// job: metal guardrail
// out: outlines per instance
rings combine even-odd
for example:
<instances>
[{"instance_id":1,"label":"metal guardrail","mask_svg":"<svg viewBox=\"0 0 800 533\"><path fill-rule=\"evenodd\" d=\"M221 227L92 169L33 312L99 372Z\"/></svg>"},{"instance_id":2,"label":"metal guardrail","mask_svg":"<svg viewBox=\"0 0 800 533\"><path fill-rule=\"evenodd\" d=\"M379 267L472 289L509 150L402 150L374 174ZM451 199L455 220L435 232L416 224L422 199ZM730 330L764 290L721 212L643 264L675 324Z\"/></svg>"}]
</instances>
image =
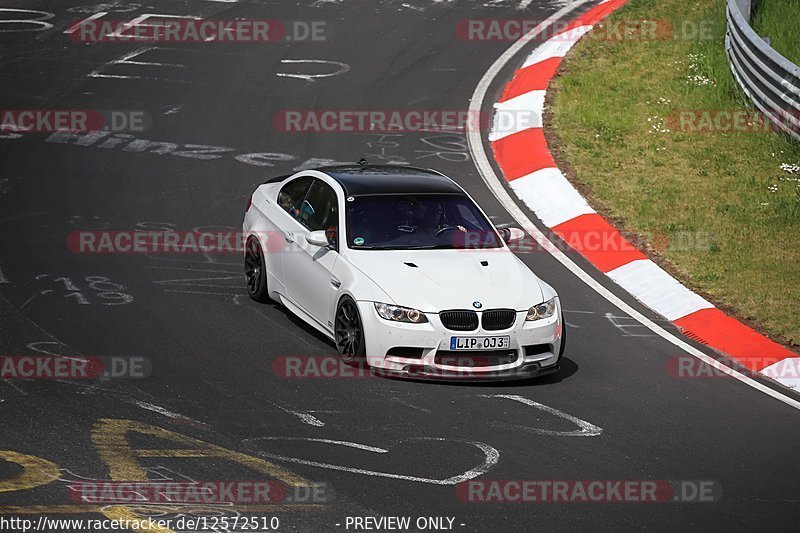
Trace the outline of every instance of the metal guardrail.
<instances>
[{"instance_id":1,"label":"metal guardrail","mask_svg":"<svg viewBox=\"0 0 800 533\"><path fill-rule=\"evenodd\" d=\"M751 14L755 0L726 0L727 31L726 36L726 50L733 75L747 96L768 119L780 129L800 140L800 68L781 55L767 44L753 29L750 25Z\"/></svg>"}]
</instances>

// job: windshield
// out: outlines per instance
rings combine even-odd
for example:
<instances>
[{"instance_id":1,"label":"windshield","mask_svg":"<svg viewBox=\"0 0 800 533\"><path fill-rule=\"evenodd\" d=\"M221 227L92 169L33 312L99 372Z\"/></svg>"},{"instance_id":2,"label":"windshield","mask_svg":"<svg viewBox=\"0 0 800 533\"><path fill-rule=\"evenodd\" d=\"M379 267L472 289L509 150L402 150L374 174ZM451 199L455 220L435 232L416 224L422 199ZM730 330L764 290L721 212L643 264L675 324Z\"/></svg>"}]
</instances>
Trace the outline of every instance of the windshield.
<instances>
[{"instance_id":1,"label":"windshield","mask_svg":"<svg viewBox=\"0 0 800 533\"><path fill-rule=\"evenodd\" d=\"M349 247L355 249L438 249L497 248L502 246L499 236L473 202L466 195L429 194L425 195L368 195L348 198L346 203L347 241Z\"/></svg>"}]
</instances>

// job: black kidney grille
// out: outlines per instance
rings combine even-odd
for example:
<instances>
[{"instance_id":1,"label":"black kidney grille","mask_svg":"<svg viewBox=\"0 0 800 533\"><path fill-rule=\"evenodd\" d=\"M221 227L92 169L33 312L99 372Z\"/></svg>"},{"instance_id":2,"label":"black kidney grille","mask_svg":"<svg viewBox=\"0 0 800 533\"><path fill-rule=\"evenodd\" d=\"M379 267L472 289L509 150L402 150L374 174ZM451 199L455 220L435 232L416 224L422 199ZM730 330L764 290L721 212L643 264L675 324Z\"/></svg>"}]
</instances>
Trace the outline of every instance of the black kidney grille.
<instances>
[{"instance_id":1,"label":"black kidney grille","mask_svg":"<svg viewBox=\"0 0 800 533\"><path fill-rule=\"evenodd\" d=\"M444 311L440 313L440 319L443 325L448 329L456 331L472 331L477 329L479 321L477 313L469 310L453 310L449 311Z\"/></svg>"},{"instance_id":2,"label":"black kidney grille","mask_svg":"<svg viewBox=\"0 0 800 533\"><path fill-rule=\"evenodd\" d=\"M488 331L508 329L513 326L516 320L516 311L509 309L492 309L483 312L481 319L483 329Z\"/></svg>"}]
</instances>

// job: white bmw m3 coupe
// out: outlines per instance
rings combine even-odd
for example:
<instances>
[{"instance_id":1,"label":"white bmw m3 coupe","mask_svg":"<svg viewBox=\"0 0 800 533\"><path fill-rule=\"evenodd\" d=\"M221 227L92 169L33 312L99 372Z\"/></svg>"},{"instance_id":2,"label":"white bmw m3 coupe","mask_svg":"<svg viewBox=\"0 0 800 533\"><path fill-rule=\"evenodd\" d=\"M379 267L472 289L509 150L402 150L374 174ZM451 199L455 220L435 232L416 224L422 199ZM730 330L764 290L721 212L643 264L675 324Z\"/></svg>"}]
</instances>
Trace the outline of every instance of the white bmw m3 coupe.
<instances>
[{"instance_id":1,"label":"white bmw m3 coupe","mask_svg":"<svg viewBox=\"0 0 800 533\"><path fill-rule=\"evenodd\" d=\"M326 167L271 179L257 188L249 199L243 224L245 243L245 274L248 293L256 302L277 301L333 341L341 357L348 364L368 365L374 373L399 377L477 380L526 378L555 372L564 349L566 334L559 298L553 288L538 278L507 246L525 235L520 229L496 229L479 206L457 183L437 171L401 166L368 165L362 160L359 165Z\"/></svg>"}]
</instances>

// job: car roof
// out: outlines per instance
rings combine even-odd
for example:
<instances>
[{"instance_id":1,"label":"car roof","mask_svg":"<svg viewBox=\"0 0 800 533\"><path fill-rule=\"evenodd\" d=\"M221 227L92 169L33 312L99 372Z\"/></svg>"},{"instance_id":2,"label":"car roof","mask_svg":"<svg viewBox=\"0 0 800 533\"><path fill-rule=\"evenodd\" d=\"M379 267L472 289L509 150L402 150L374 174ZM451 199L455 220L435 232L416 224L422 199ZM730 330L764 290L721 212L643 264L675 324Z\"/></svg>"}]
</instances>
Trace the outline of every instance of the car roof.
<instances>
[{"instance_id":1,"label":"car roof","mask_svg":"<svg viewBox=\"0 0 800 533\"><path fill-rule=\"evenodd\" d=\"M315 169L328 175L340 184L348 196L387 194L464 194L463 190L451 179L433 170L399 165L344 165L323 167Z\"/></svg>"}]
</instances>

